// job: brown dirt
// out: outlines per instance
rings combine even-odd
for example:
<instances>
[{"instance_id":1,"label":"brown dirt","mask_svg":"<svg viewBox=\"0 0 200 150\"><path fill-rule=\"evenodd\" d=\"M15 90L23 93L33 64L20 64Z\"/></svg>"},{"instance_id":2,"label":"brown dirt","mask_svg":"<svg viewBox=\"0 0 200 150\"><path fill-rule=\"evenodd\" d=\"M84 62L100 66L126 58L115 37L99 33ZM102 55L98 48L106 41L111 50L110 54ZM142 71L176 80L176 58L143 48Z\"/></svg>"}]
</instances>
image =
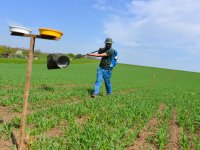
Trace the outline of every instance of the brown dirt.
<instances>
[{"instance_id":1,"label":"brown dirt","mask_svg":"<svg viewBox=\"0 0 200 150\"><path fill-rule=\"evenodd\" d=\"M53 101L52 103L48 104L43 102L43 104L42 102L39 106L38 105L36 109L31 109L32 108L35 106L30 106L35 104L29 104L30 109L32 110L28 110L27 115L38 112L39 111L46 110L50 108L50 106L56 107L63 106L65 104L74 105L80 103L84 102L83 101L83 100L74 97L74 99L73 97L70 101L68 100Z\"/></svg>"},{"instance_id":2,"label":"brown dirt","mask_svg":"<svg viewBox=\"0 0 200 150\"><path fill-rule=\"evenodd\" d=\"M59 126L66 129L68 128L68 124L66 120L62 120L59 122Z\"/></svg>"},{"instance_id":3,"label":"brown dirt","mask_svg":"<svg viewBox=\"0 0 200 150\"><path fill-rule=\"evenodd\" d=\"M44 135L50 138L53 137L57 137L65 135L64 134L64 132L58 127L54 127L56 128L53 128L46 132Z\"/></svg>"},{"instance_id":4,"label":"brown dirt","mask_svg":"<svg viewBox=\"0 0 200 150\"><path fill-rule=\"evenodd\" d=\"M10 111L13 110L9 107L6 107L0 106L0 119L4 120L2 121L6 123L7 123L11 121L14 118L21 115L20 114L20 113ZM13 130L11 134L11 139L6 141L7 140L1 139L0 142L0 146L3 145L5 146L3 148L6 150L7 146L9 150L13 148L9 148L11 147L15 147L13 146L17 147L19 143L19 131L17 130ZM25 145L26 139L24 142L24 145L22 149L25 149ZM0 150L1 150L2 147L0 147Z\"/></svg>"},{"instance_id":5,"label":"brown dirt","mask_svg":"<svg viewBox=\"0 0 200 150\"><path fill-rule=\"evenodd\" d=\"M33 142L36 143L38 142L36 141L38 141L40 137L45 137L49 138L56 137L64 136L64 130L67 130L68 126L67 122L64 120L62 120L59 124L59 125L55 127L48 130L49 131L44 132L39 135L33 136L27 136L26 139L26 147L29 148L30 148ZM32 125L27 126L30 128L34 128L34 126Z\"/></svg>"},{"instance_id":6,"label":"brown dirt","mask_svg":"<svg viewBox=\"0 0 200 150\"><path fill-rule=\"evenodd\" d=\"M52 86L55 88L56 87L70 87L68 88L75 87L79 87L83 85L80 84L57 84ZM16 88L20 89L18 88L24 88L24 85L11 85L13 86L9 85L1 85L0 87L4 89L18 89ZM41 88L48 87L52 87L51 83L50 85L48 84L44 84L42 85L31 85L31 88ZM85 84L82 86L87 87L93 85L91 84Z\"/></svg>"},{"instance_id":7,"label":"brown dirt","mask_svg":"<svg viewBox=\"0 0 200 150\"><path fill-rule=\"evenodd\" d=\"M127 147L126 150L136 150L145 149L149 149L154 148L152 149L157 149L154 145L149 143L147 139L148 139L148 137L155 134L156 128L159 123L158 119L154 117L155 118L152 118L142 130L139 134L137 138L130 147Z\"/></svg>"},{"instance_id":8,"label":"brown dirt","mask_svg":"<svg viewBox=\"0 0 200 150\"><path fill-rule=\"evenodd\" d=\"M85 116L80 116L75 119L76 124L80 126L83 125L88 121L89 117Z\"/></svg>"},{"instance_id":9,"label":"brown dirt","mask_svg":"<svg viewBox=\"0 0 200 150\"><path fill-rule=\"evenodd\" d=\"M6 95L2 97L2 100L6 100L10 97L7 95Z\"/></svg>"},{"instance_id":10,"label":"brown dirt","mask_svg":"<svg viewBox=\"0 0 200 150\"><path fill-rule=\"evenodd\" d=\"M13 112L12 112L10 108L6 107L0 106L0 118L3 119L4 122L9 122L14 118L21 115L19 114L21 113Z\"/></svg>"},{"instance_id":11,"label":"brown dirt","mask_svg":"<svg viewBox=\"0 0 200 150\"><path fill-rule=\"evenodd\" d=\"M186 129L185 132L187 136L187 138L189 141L193 141L195 137L196 138L200 139L200 135L199 132L198 134L199 130L195 131L195 135L194 133L193 135L189 129ZM197 149L195 143L193 142L189 142L189 149L192 150L196 150Z\"/></svg>"},{"instance_id":12,"label":"brown dirt","mask_svg":"<svg viewBox=\"0 0 200 150\"><path fill-rule=\"evenodd\" d=\"M160 103L159 110L159 114L161 112L162 113L166 108L166 106L163 102L161 105Z\"/></svg>"},{"instance_id":13,"label":"brown dirt","mask_svg":"<svg viewBox=\"0 0 200 150\"><path fill-rule=\"evenodd\" d=\"M13 148L13 144L11 140L12 139L6 140L5 136L1 136L3 137L0 139L0 150L11 150Z\"/></svg>"},{"instance_id":14,"label":"brown dirt","mask_svg":"<svg viewBox=\"0 0 200 150\"><path fill-rule=\"evenodd\" d=\"M176 122L177 112L176 114L176 109L173 109L172 112L172 114L169 127L169 139L170 139L168 143L165 148L165 150L179 150L180 148L180 137L181 131Z\"/></svg>"},{"instance_id":15,"label":"brown dirt","mask_svg":"<svg viewBox=\"0 0 200 150\"><path fill-rule=\"evenodd\" d=\"M140 132L136 139L133 142L130 147L125 148L125 150L138 150L145 149L143 150L155 149L157 150L158 149L156 145L152 144L148 141L148 137L149 137L156 134L157 128L158 127L160 123L158 119L154 116L145 126ZM166 105L164 104L160 104L159 108L157 113L163 113L164 109L165 111Z\"/></svg>"},{"instance_id":16,"label":"brown dirt","mask_svg":"<svg viewBox=\"0 0 200 150\"><path fill-rule=\"evenodd\" d=\"M66 103L69 103L67 104L74 105L80 103L84 102L83 101L83 100L77 97L72 97L72 99Z\"/></svg>"},{"instance_id":17,"label":"brown dirt","mask_svg":"<svg viewBox=\"0 0 200 150\"><path fill-rule=\"evenodd\" d=\"M15 130L12 130L11 136L12 142L17 148L19 145L20 139L19 134L20 136L20 133L18 129L13 129ZM27 135L24 135L25 138L22 146L22 150L25 150L27 145Z\"/></svg>"},{"instance_id":18,"label":"brown dirt","mask_svg":"<svg viewBox=\"0 0 200 150\"><path fill-rule=\"evenodd\" d=\"M35 125L33 124L28 124L25 126L31 130L35 128Z\"/></svg>"},{"instance_id":19,"label":"brown dirt","mask_svg":"<svg viewBox=\"0 0 200 150\"><path fill-rule=\"evenodd\" d=\"M61 106L65 104L73 105L76 104L83 102L83 100L80 100L82 99L75 97L73 97L69 99L53 100L43 100L36 104L34 103L29 103L29 108L33 114L34 111L35 112L37 112L38 109L40 111L42 109L44 110L49 108L51 106L55 106L53 107L60 106ZM34 108L35 107L37 108Z\"/></svg>"},{"instance_id":20,"label":"brown dirt","mask_svg":"<svg viewBox=\"0 0 200 150\"><path fill-rule=\"evenodd\" d=\"M23 88L23 84L22 86L16 85L1 85L0 88L8 90L11 89L18 89Z\"/></svg>"},{"instance_id":21,"label":"brown dirt","mask_svg":"<svg viewBox=\"0 0 200 150\"><path fill-rule=\"evenodd\" d=\"M119 144L120 145L122 143L126 142L127 138L129 138L131 134L135 133L138 129L140 129L142 124L144 123L142 121L144 120L137 120L137 122L135 122L134 126L129 129L128 130L120 140L117 144L116 142L116 146L117 148Z\"/></svg>"},{"instance_id":22,"label":"brown dirt","mask_svg":"<svg viewBox=\"0 0 200 150\"><path fill-rule=\"evenodd\" d=\"M48 88L52 88L53 86L54 89L59 88L67 88L65 89L71 88L69 89L74 88L79 87L77 88L81 87L88 88L86 87L90 87L93 85L91 84L83 84L85 85L77 84L61 84L51 85L46 84L42 85L33 85L30 87L35 88L44 89L45 91L46 87L48 90Z\"/></svg>"},{"instance_id":23,"label":"brown dirt","mask_svg":"<svg viewBox=\"0 0 200 150\"><path fill-rule=\"evenodd\" d=\"M50 138L53 137L63 136L64 135L64 131L63 130L68 128L68 125L66 121L64 120L60 122L59 125L53 128L52 128L46 132L41 134L41 136L45 136Z\"/></svg>"}]
</instances>

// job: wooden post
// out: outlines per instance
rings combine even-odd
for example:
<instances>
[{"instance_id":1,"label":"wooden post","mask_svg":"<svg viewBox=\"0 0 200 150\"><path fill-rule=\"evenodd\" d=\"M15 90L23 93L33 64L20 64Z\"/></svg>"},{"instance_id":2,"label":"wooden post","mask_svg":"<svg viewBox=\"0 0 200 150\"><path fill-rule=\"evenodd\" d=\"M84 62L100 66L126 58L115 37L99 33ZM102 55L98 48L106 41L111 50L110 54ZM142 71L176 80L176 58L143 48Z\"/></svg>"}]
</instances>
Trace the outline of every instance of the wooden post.
<instances>
[{"instance_id":1,"label":"wooden post","mask_svg":"<svg viewBox=\"0 0 200 150\"><path fill-rule=\"evenodd\" d=\"M20 134L19 136L20 140L18 146L17 144L18 150L24 150L26 148L24 144L24 136L25 130L26 118L28 103L28 98L30 86L30 83L32 68L33 54L34 52L35 38L45 39L52 40L59 40L60 38L60 37L39 35L29 34L20 33L16 32L12 32L11 35L18 36L29 37L31 38L30 43L29 55L28 60L27 71L26 76L26 80L24 92L24 97L23 108L21 116Z\"/></svg>"},{"instance_id":2,"label":"wooden post","mask_svg":"<svg viewBox=\"0 0 200 150\"><path fill-rule=\"evenodd\" d=\"M24 150L25 148L24 142L24 138L25 128L26 118L28 103L28 98L30 86L30 83L32 68L33 55L35 42L35 37L33 36L31 36L30 45L28 61L26 77L26 81L25 85L24 96L23 108L21 116L21 122L20 131L20 135L19 137L20 139L18 147L18 150Z\"/></svg>"}]
</instances>

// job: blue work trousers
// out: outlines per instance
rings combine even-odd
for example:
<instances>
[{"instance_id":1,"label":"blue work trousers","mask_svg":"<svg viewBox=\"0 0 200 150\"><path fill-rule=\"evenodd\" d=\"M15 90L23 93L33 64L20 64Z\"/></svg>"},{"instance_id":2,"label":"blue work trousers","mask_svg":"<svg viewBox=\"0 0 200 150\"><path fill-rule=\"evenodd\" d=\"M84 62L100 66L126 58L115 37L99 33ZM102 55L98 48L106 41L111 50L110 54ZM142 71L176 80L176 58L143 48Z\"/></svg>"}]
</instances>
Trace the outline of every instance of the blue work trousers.
<instances>
[{"instance_id":1,"label":"blue work trousers","mask_svg":"<svg viewBox=\"0 0 200 150\"><path fill-rule=\"evenodd\" d=\"M102 81L102 79L104 79L106 90L108 95L112 93L111 77L112 75L112 69L108 68L110 69L104 69L100 67L98 67L97 72L96 81L94 87L94 92L93 94L97 95L99 94Z\"/></svg>"}]
</instances>

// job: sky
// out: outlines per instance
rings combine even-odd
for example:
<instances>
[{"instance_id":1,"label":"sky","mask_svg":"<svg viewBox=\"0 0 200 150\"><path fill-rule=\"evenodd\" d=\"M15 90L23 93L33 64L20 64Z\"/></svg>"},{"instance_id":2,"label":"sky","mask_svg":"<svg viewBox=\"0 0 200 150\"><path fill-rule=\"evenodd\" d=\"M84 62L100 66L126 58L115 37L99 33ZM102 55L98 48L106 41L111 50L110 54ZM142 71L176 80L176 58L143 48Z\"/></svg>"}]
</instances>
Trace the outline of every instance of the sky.
<instances>
[{"instance_id":1,"label":"sky","mask_svg":"<svg viewBox=\"0 0 200 150\"><path fill-rule=\"evenodd\" d=\"M23 48L29 48L30 38L10 36L9 25L15 25L25 27L33 30L33 34L39 34L38 28L50 28L62 31L64 34L59 41L36 39L35 48L48 53L64 53L85 54L97 50L104 45L105 38L109 37L113 39L113 48L117 50L120 63L130 64L155 67L196 72L200 72L200 0L59 0L55 1L51 0L22 0L18 1L10 0L4 0L1 2L0 25L0 45Z\"/></svg>"}]
</instances>

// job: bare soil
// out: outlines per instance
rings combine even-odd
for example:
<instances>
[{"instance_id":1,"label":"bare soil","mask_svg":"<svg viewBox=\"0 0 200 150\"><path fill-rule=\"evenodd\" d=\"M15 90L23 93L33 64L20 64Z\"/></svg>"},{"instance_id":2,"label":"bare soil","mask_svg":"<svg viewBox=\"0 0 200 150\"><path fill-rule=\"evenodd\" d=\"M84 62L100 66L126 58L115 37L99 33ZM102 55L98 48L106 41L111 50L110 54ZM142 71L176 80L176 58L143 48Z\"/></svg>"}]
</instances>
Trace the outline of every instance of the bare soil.
<instances>
[{"instance_id":1,"label":"bare soil","mask_svg":"<svg viewBox=\"0 0 200 150\"><path fill-rule=\"evenodd\" d=\"M39 111L47 109L51 106L55 107L57 106L61 106L65 104L73 105L83 102L83 100L80 100L82 99L75 97L70 98L72 99L55 100L43 100L40 102L38 102L36 107L35 104L36 106L36 104L32 103L29 103L29 107L32 112L37 112L38 108L39 110ZM48 106L47 104L48 102ZM34 108L35 106L36 108Z\"/></svg>"},{"instance_id":2,"label":"bare soil","mask_svg":"<svg viewBox=\"0 0 200 150\"><path fill-rule=\"evenodd\" d=\"M11 150L13 148L13 144L11 140L12 139L6 139L5 135L4 137L3 135L0 140L0 150Z\"/></svg>"},{"instance_id":3,"label":"bare soil","mask_svg":"<svg viewBox=\"0 0 200 150\"><path fill-rule=\"evenodd\" d=\"M8 148L10 150L14 147L18 147L19 141L19 131L17 130L13 130L11 134L11 138L9 139L8 140L3 137L0 139L0 147L1 145L0 150L1 150L1 147L4 150L4 149L6 150ZM21 113L13 112L11 108L9 107L0 106L0 119L2 119L4 123L8 123L9 122L14 118L21 115ZM25 142L24 140L24 145L22 149L25 149Z\"/></svg>"},{"instance_id":4,"label":"bare soil","mask_svg":"<svg viewBox=\"0 0 200 150\"><path fill-rule=\"evenodd\" d=\"M64 120L60 122L59 125L53 128L52 128L46 132L41 134L41 136L45 136L50 138L53 137L64 136L64 129L67 129L68 127L68 125L66 121Z\"/></svg>"},{"instance_id":5,"label":"bare soil","mask_svg":"<svg viewBox=\"0 0 200 150\"><path fill-rule=\"evenodd\" d=\"M46 136L50 138L53 137L57 137L65 135L64 134L64 132L58 127L59 128L56 127L54 128L53 128L46 132L45 135Z\"/></svg>"},{"instance_id":6,"label":"bare soil","mask_svg":"<svg viewBox=\"0 0 200 150\"><path fill-rule=\"evenodd\" d=\"M76 124L80 126L86 124L89 118L88 116L80 116L75 119Z\"/></svg>"},{"instance_id":7,"label":"bare soil","mask_svg":"<svg viewBox=\"0 0 200 150\"><path fill-rule=\"evenodd\" d=\"M19 114L21 113L14 112L10 109L7 107L0 106L0 119L3 119L4 122L9 122L14 118L21 115Z\"/></svg>"},{"instance_id":8,"label":"bare soil","mask_svg":"<svg viewBox=\"0 0 200 150\"><path fill-rule=\"evenodd\" d=\"M170 119L169 130L169 141L165 148L165 150L180 150L181 146L180 148L180 139L181 131L176 122L177 115L175 107L172 111L171 120Z\"/></svg>"},{"instance_id":9,"label":"bare soil","mask_svg":"<svg viewBox=\"0 0 200 150\"><path fill-rule=\"evenodd\" d=\"M148 137L149 137L156 134L157 128L158 127L160 123L158 119L156 117L157 114L155 114L155 116L151 119L149 121L145 126L140 132L137 137L129 147L125 148L127 150L146 150L153 149L157 150L158 149L156 145L153 144L148 141ZM164 111L166 107L166 105L164 104L160 104L159 108L157 113L161 113L161 115Z\"/></svg>"},{"instance_id":10,"label":"bare soil","mask_svg":"<svg viewBox=\"0 0 200 150\"><path fill-rule=\"evenodd\" d=\"M17 129L13 129L15 130L12 130L11 136L12 142L16 147L17 148L19 146L20 142L20 131ZM24 135L24 140L22 146L22 150L25 150L27 145L27 135Z\"/></svg>"},{"instance_id":11,"label":"bare soil","mask_svg":"<svg viewBox=\"0 0 200 150\"><path fill-rule=\"evenodd\" d=\"M142 130L137 137L131 146L127 147L126 150L133 150L148 149L156 149L158 148L154 145L148 142L148 137L155 134L157 125L159 124L159 122L157 118L153 117Z\"/></svg>"}]
</instances>

